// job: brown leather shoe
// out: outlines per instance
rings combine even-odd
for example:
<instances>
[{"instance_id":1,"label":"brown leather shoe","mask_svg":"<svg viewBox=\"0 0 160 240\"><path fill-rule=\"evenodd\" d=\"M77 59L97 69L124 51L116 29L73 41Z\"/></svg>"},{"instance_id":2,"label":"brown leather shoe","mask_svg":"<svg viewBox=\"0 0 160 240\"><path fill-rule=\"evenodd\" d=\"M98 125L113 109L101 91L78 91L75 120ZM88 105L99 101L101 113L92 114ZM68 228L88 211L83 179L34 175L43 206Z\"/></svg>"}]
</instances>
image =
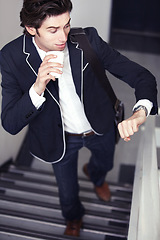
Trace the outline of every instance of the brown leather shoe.
<instances>
[{"instance_id":1,"label":"brown leather shoe","mask_svg":"<svg viewBox=\"0 0 160 240\"><path fill-rule=\"evenodd\" d=\"M96 194L100 200L106 201L106 202L110 200L111 196L110 190L108 185L105 181L101 186L95 186L94 184L94 189ZM84 173L88 178L89 180L90 178L88 171L87 166L87 165L86 163L83 167L83 171Z\"/></svg>"},{"instance_id":2,"label":"brown leather shoe","mask_svg":"<svg viewBox=\"0 0 160 240\"><path fill-rule=\"evenodd\" d=\"M82 226L82 219L79 220L67 221L67 225L65 230L64 235L73 236L79 237L80 235L80 229Z\"/></svg>"},{"instance_id":3,"label":"brown leather shoe","mask_svg":"<svg viewBox=\"0 0 160 240\"><path fill-rule=\"evenodd\" d=\"M110 201L111 197L111 195L109 187L107 183L105 182L101 185L103 186L95 186L95 188L94 188L97 195L99 199L108 202L106 201Z\"/></svg>"}]
</instances>

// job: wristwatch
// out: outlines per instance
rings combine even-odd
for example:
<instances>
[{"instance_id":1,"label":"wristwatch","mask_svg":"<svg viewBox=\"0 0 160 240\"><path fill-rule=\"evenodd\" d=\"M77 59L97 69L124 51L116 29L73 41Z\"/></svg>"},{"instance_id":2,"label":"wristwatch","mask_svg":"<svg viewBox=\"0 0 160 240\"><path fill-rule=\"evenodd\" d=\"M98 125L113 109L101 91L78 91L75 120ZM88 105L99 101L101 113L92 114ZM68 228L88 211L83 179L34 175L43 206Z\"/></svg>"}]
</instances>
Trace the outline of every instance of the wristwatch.
<instances>
[{"instance_id":1,"label":"wristwatch","mask_svg":"<svg viewBox=\"0 0 160 240\"><path fill-rule=\"evenodd\" d=\"M133 114L138 111L142 109L145 111L147 117L148 115L148 111L146 107L142 105L137 106L133 111Z\"/></svg>"}]
</instances>

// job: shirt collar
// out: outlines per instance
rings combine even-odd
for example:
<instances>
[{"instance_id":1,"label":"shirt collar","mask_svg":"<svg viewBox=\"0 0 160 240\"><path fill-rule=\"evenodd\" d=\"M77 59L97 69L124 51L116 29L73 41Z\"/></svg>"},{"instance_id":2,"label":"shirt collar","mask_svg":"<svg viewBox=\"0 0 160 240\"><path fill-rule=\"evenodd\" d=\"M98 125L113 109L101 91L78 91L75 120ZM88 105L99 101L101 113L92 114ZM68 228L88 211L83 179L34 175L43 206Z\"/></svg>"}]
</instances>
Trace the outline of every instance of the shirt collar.
<instances>
[{"instance_id":1,"label":"shirt collar","mask_svg":"<svg viewBox=\"0 0 160 240\"><path fill-rule=\"evenodd\" d=\"M35 41L34 37L32 37L32 41L36 48L39 54L42 61L43 61L44 58L46 54L46 52L39 48Z\"/></svg>"}]
</instances>

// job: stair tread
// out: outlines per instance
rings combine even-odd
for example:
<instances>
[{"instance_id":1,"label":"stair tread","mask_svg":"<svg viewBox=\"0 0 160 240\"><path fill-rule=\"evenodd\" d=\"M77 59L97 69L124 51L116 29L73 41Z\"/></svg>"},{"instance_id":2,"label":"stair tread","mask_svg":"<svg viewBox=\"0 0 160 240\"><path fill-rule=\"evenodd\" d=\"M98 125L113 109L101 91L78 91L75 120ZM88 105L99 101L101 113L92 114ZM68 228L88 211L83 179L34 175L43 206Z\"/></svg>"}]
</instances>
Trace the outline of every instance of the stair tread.
<instances>
[{"instance_id":1,"label":"stair tread","mask_svg":"<svg viewBox=\"0 0 160 240\"><path fill-rule=\"evenodd\" d=\"M32 168L18 166L18 167L14 165L11 165L9 169L8 168L8 172L15 172L24 174L26 173L33 174L31 173L36 174L40 174L40 175L45 177L46 176L51 177L51 179L54 175L54 173L49 171L36 169ZM108 182L110 186L121 187L121 188L126 190L127 191L132 192L133 188L133 186L131 184L119 183ZM80 176L78 177L80 181L90 182L86 177L82 177Z\"/></svg>"},{"instance_id":2,"label":"stair tread","mask_svg":"<svg viewBox=\"0 0 160 240\"><path fill-rule=\"evenodd\" d=\"M73 240L78 238L64 236L63 232L65 228L65 223L64 219L61 215L61 208L59 202L58 190L55 177L53 171L40 170L27 167L21 167L11 164L8 168L0 172L0 218L4 220L0 227L0 232L9 236L6 240L10 239L10 236L18 236L17 240L25 240L25 235L28 239L47 240ZM79 240L98 240L96 239L103 240L112 237L116 239L127 239L130 212L133 186L128 184L107 182L110 187L112 196L111 201L107 202L108 203L99 200L94 192L94 185L85 177L78 177L80 185L80 198L86 209L86 213L83 220L84 223Z\"/></svg>"},{"instance_id":3,"label":"stair tread","mask_svg":"<svg viewBox=\"0 0 160 240\"><path fill-rule=\"evenodd\" d=\"M56 204L52 204L34 201L28 200L12 197L13 198L4 195L0 195L1 203L3 202L1 201L5 201L6 207L7 209L7 203L8 201L9 205L14 204L15 207L16 202L18 205L22 204L24 208L26 206L38 207L46 209L54 210L54 211L58 210L60 213L61 211L60 205ZM102 218L110 220L108 221L122 222L127 224L129 220L129 219L128 215L121 214L115 213L105 213L101 211L100 213L100 211L86 210L86 215L97 217L101 217Z\"/></svg>"},{"instance_id":4,"label":"stair tread","mask_svg":"<svg viewBox=\"0 0 160 240\"><path fill-rule=\"evenodd\" d=\"M13 181L7 181L1 180L0 183L0 189L2 190L6 189L17 190L34 194L41 194L49 197L53 196L58 198L58 192L56 192L45 190L41 190L29 187L19 186L15 185ZM104 206L106 205L114 207L122 208L125 211L129 211L131 206L130 207L130 203L125 203L116 201L114 202L111 201L107 202L100 201L99 199L92 199L85 197L80 196L81 200L87 202L93 203L100 204Z\"/></svg>"},{"instance_id":5,"label":"stair tread","mask_svg":"<svg viewBox=\"0 0 160 240\"><path fill-rule=\"evenodd\" d=\"M35 184L40 184L39 187L40 187L44 186L46 189L46 185L49 189L49 187L57 187L56 181L54 177L53 178L51 181L49 181L41 179L37 179L29 177L26 177L21 174L7 173L5 173L0 176L0 179L5 181L5 180L17 182L25 182L29 185L30 182L33 186L33 182ZM111 187L112 197L113 197L121 199L124 201L132 202L131 201L132 194L122 190L114 191ZM88 186L84 185L84 182L81 187L81 181L80 184L80 190L85 192L89 192L92 193L94 188L92 184L91 184Z\"/></svg>"},{"instance_id":6,"label":"stair tread","mask_svg":"<svg viewBox=\"0 0 160 240\"><path fill-rule=\"evenodd\" d=\"M21 220L22 221L28 221L32 224L35 222L47 224L51 224L57 227L64 228L65 228L65 223L64 219L58 219L54 217L55 218L41 216L35 215L37 214L19 212L15 211L4 210L0 208L0 214L4 221L4 217L11 218L13 222L18 221L20 225ZM84 222L83 225L83 229L86 231L99 232L100 234L113 233L111 234L126 236L127 234L127 230L124 228L112 225L110 225L103 227L104 226L95 225ZM7 221L8 223L6 224L9 224L9 221ZM4 225L4 222L3 223ZM27 229L27 226L26 227Z\"/></svg>"},{"instance_id":7,"label":"stair tread","mask_svg":"<svg viewBox=\"0 0 160 240\"><path fill-rule=\"evenodd\" d=\"M25 236L30 239L31 239L32 236L32 240L65 240L77 240L77 237L72 237L61 235L62 236L54 234L45 233L38 231L26 231L25 229L18 227L9 226L1 225L0 227L0 231L5 233L9 235L15 234L17 236ZM117 237L113 239L120 240L126 240L127 238L123 236L115 236ZM79 240L90 240L88 239L90 238L82 236L84 237L79 236L78 239ZM108 235L108 236L110 240L111 235ZM107 239L107 235L105 235Z\"/></svg>"},{"instance_id":8,"label":"stair tread","mask_svg":"<svg viewBox=\"0 0 160 240\"><path fill-rule=\"evenodd\" d=\"M63 235L61 236L56 234L52 235L54 234L45 233L45 235L43 232L37 231L30 231L22 228L10 226L9 227L4 225L1 225L0 227L0 231L11 235L24 236L30 239L32 238L32 240L36 239L43 240L72 240L75 238L71 237L67 236L67 237ZM80 240L83 238L79 237L79 240ZM89 240L86 238L82 240Z\"/></svg>"}]
</instances>

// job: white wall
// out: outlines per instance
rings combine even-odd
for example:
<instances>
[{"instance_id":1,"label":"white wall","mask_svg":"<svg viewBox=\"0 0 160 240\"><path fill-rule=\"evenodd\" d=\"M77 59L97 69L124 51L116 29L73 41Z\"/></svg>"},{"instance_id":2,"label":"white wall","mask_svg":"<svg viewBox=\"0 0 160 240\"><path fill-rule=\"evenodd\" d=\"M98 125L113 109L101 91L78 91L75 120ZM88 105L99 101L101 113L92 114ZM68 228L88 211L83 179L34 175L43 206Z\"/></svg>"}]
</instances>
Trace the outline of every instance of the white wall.
<instances>
[{"instance_id":1,"label":"white wall","mask_svg":"<svg viewBox=\"0 0 160 240\"><path fill-rule=\"evenodd\" d=\"M71 23L72 27L78 27L82 26L83 27L88 27L92 26L96 27L100 35L105 41L109 41L110 27L111 12L112 4L112 0L98 0L100 1L94 0L72 0L73 5L73 9L71 15L72 20Z\"/></svg>"},{"instance_id":2,"label":"white wall","mask_svg":"<svg viewBox=\"0 0 160 240\"><path fill-rule=\"evenodd\" d=\"M8 42L10 41L21 34L22 32L22 28L18 25L20 25L19 16L20 11L23 1L21 0L0 0L0 49Z\"/></svg>"},{"instance_id":3,"label":"white wall","mask_svg":"<svg viewBox=\"0 0 160 240\"><path fill-rule=\"evenodd\" d=\"M22 31L21 27L19 27L19 14L22 4L22 0L0 0L0 49L8 42L20 35ZM2 127L0 123L0 165L10 158L11 158L15 159L16 157L24 137L26 130L25 128L22 132L15 136L8 134ZM1 102L1 93L0 95L0 104ZM0 82L1 80L1 75L0 77ZM1 110L1 105L0 107L0 112Z\"/></svg>"},{"instance_id":4,"label":"white wall","mask_svg":"<svg viewBox=\"0 0 160 240\"><path fill-rule=\"evenodd\" d=\"M71 14L72 21L71 23L73 27L78 26L86 27L87 26L93 26L97 28L99 33L104 40L108 41L109 37L110 25L110 14L111 4L112 0L99 0L101 1L93 0L72 0L73 4L73 10ZM22 29L20 26L19 15L23 2L23 0L0 0L0 49L8 42L22 34ZM19 148L26 132L26 128L22 132L15 136L12 136L4 131L0 124L0 165L5 161L11 157L14 159L16 158ZM1 101L1 95L0 97L0 103ZM1 112L1 107L0 110Z\"/></svg>"}]
</instances>

